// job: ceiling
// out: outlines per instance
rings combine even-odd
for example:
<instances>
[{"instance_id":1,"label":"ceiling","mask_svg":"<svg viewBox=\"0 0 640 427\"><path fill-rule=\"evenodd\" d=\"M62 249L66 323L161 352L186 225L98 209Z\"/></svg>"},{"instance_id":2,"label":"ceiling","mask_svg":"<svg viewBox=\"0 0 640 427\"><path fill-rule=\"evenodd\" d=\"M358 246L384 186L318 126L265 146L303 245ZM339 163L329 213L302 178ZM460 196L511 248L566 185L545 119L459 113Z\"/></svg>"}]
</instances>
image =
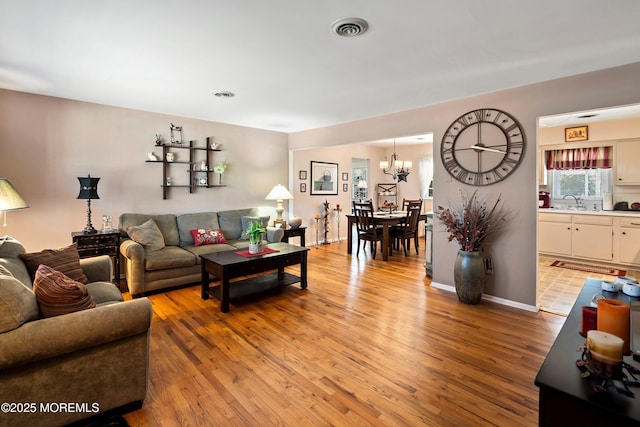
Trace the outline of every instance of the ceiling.
<instances>
[{"instance_id":1,"label":"ceiling","mask_svg":"<svg viewBox=\"0 0 640 427\"><path fill-rule=\"evenodd\" d=\"M265 0L0 0L0 87L8 89L285 132L294 132L367 118L557 78L640 61L640 3L636 0L543 0L515 3L511 0L399 0L327 0L321 1ZM360 17L369 23L368 31L359 37L342 38L331 32L331 24L339 18ZM219 91L233 91L235 98L220 98L212 94Z\"/></svg>"}]
</instances>

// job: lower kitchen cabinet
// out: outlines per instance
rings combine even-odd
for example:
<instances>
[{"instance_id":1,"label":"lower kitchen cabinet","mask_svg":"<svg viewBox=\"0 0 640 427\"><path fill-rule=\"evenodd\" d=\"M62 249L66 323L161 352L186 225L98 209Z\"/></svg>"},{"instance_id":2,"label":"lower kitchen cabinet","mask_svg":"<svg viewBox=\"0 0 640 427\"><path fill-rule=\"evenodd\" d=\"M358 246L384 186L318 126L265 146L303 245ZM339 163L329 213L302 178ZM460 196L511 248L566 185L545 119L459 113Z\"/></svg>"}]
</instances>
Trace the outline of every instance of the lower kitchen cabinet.
<instances>
[{"instance_id":1,"label":"lower kitchen cabinet","mask_svg":"<svg viewBox=\"0 0 640 427\"><path fill-rule=\"evenodd\" d=\"M572 256L582 258L604 261L613 261L613 222L611 217L591 216L581 215L579 216L572 216L572 233L571 237L572 243Z\"/></svg>"},{"instance_id":2,"label":"lower kitchen cabinet","mask_svg":"<svg viewBox=\"0 0 640 427\"><path fill-rule=\"evenodd\" d=\"M553 214L539 213L539 224L538 231L539 237L538 241L539 245L539 251L544 253L568 256L572 256L572 244L571 215Z\"/></svg>"},{"instance_id":3,"label":"lower kitchen cabinet","mask_svg":"<svg viewBox=\"0 0 640 427\"><path fill-rule=\"evenodd\" d=\"M633 219L619 218L619 257L621 263L640 265L640 219Z\"/></svg>"},{"instance_id":4,"label":"lower kitchen cabinet","mask_svg":"<svg viewBox=\"0 0 640 427\"><path fill-rule=\"evenodd\" d=\"M615 264L632 267L640 267L640 214L636 216L621 214L585 213L575 214L567 212L540 212L538 216L538 249L541 254L569 258L607 263L609 265Z\"/></svg>"}]
</instances>

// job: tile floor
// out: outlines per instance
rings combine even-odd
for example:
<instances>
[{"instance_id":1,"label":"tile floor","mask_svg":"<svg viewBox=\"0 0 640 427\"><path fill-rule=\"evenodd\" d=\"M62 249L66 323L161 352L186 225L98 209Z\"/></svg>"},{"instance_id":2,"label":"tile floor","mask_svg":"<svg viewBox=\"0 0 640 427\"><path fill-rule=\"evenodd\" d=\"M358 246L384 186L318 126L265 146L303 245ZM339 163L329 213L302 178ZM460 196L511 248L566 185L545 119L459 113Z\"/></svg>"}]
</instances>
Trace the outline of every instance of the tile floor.
<instances>
[{"instance_id":1,"label":"tile floor","mask_svg":"<svg viewBox=\"0 0 640 427\"><path fill-rule=\"evenodd\" d=\"M540 310L562 315L566 316L572 307L587 277L588 278L595 278L603 280L614 280L615 276L580 271L550 266L556 258L539 256L538 264L539 278L537 290L537 303ZM635 278L640 280L640 271L634 270L626 269L626 276Z\"/></svg>"}]
</instances>

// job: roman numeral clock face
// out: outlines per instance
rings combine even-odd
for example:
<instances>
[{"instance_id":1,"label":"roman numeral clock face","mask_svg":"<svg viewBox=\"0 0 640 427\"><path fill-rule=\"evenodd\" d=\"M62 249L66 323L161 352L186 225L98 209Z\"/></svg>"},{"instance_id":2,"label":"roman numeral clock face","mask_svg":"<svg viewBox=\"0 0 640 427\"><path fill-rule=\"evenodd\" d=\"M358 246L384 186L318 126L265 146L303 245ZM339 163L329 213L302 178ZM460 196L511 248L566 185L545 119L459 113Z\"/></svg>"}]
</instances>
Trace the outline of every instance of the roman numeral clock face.
<instances>
[{"instance_id":1,"label":"roman numeral clock face","mask_svg":"<svg viewBox=\"0 0 640 427\"><path fill-rule=\"evenodd\" d=\"M457 180L463 183L475 186L484 186L493 184L503 180L513 172L519 164L524 154L525 146L525 135L520 125L515 118L502 111L494 109L479 109L467 113L457 118L448 128L442 140L441 149L441 157L446 170Z\"/></svg>"}]
</instances>

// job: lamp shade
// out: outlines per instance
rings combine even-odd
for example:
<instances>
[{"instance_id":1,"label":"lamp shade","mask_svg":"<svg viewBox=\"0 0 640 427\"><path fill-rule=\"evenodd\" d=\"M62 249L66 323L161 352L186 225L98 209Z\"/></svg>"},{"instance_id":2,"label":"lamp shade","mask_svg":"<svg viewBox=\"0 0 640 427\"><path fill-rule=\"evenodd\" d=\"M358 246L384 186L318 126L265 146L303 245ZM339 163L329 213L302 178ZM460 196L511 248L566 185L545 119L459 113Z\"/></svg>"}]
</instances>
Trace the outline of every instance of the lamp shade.
<instances>
[{"instance_id":1,"label":"lamp shade","mask_svg":"<svg viewBox=\"0 0 640 427\"><path fill-rule=\"evenodd\" d=\"M367 182L364 180L360 180L357 185L359 189L367 189L368 187Z\"/></svg>"},{"instance_id":2,"label":"lamp shade","mask_svg":"<svg viewBox=\"0 0 640 427\"><path fill-rule=\"evenodd\" d=\"M293 197L289 191L281 184L279 184L274 187L266 197L265 199L268 200L278 200L293 199Z\"/></svg>"},{"instance_id":3,"label":"lamp shade","mask_svg":"<svg viewBox=\"0 0 640 427\"><path fill-rule=\"evenodd\" d=\"M97 192L97 185L100 178L93 178L89 175L86 177L78 177L80 184L80 191L77 199L91 200L100 198Z\"/></svg>"},{"instance_id":4,"label":"lamp shade","mask_svg":"<svg viewBox=\"0 0 640 427\"><path fill-rule=\"evenodd\" d=\"M4 211L28 208L28 205L20 195L9 181L5 178L0 178L0 211Z\"/></svg>"}]
</instances>

